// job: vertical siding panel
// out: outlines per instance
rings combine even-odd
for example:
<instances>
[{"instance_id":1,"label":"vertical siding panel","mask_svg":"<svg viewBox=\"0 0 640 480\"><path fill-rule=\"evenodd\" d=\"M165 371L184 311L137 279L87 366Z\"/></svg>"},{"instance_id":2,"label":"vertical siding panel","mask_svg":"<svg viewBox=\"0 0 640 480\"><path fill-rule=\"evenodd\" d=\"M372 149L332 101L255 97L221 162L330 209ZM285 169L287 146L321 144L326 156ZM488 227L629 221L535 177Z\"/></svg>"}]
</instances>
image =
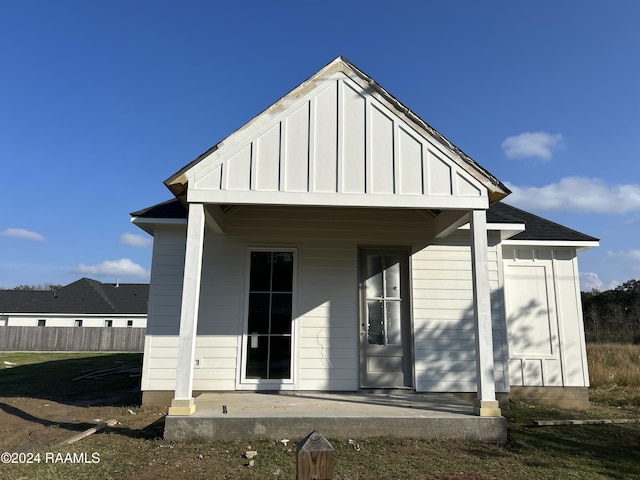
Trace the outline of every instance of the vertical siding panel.
<instances>
[{"instance_id":1,"label":"vertical siding panel","mask_svg":"<svg viewBox=\"0 0 640 480\"><path fill-rule=\"evenodd\" d=\"M279 122L256 140L256 147L255 162L253 166L255 182L255 190L262 191L279 191L281 148L281 125Z\"/></svg>"},{"instance_id":2,"label":"vertical siding panel","mask_svg":"<svg viewBox=\"0 0 640 480\"><path fill-rule=\"evenodd\" d=\"M369 181L367 191L373 193L384 193L389 194L394 193L395 174L394 167L394 123L388 116L372 104L369 109L370 113L370 119L369 146L368 155L370 159L370 167L368 170Z\"/></svg>"},{"instance_id":3,"label":"vertical siding panel","mask_svg":"<svg viewBox=\"0 0 640 480\"><path fill-rule=\"evenodd\" d=\"M441 159L430 150L428 152L428 170L426 173L425 185L428 185L428 195L453 195L452 169L445 161Z\"/></svg>"},{"instance_id":4,"label":"vertical siding panel","mask_svg":"<svg viewBox=\"0 0 640 480\"><path fill-rule=\"evenodd\" d=\"M578 286L578 270L575 250L569 251L556 251L555 268L556 274L558 302L558 308L560 328L563 369L563 378L567 386L585 386L589 384L588 370L584 340L584 325L580 292Z\"/></svg>"},{"instance_id":5,"label":"vertical siding panel","mask_svg":"<svg viewBox=\"0 0 640 480\"><path fill-rule=\"evenodd\" d=\"M252 148L252 144L249 144L225 162L222 172L224 176L226 170L226 182L223 187L229 190L249 190L251 177Z\"/></svg>"},{"instance_id":6,"label":"vertical siding panel","mask_svg":"<svg viewBox=\"0 0 640 480\"><path fill-rule=\"evenodd\" d=\"M282 170L284 190L291 192L306 192L308 189L309 165L309 103L307 102L287 118L285 124L285 145L283 155L283 159Z\"/></svg>"},{"instance_id":7,"label":"vertical siding panel","mask_svg":"<svg viewBox=\"0 0 640 480\"><path fill-rule=\"evenodd\" d=\"M339 182L342 193L364 193L366 173L365 159L366 141L365 137L366 123L366 102L364 97L346 82L342 82L342 92L341 119L339 145L341 155L339 160L341 176Z\"/></svg>"},{"instance_id":8,"label":"vertical siding panel","mask_svg":"<svg viewBox=\"0 0 640 480\"><path fill-rule=\"evenodd\" d=\"M421 143L414 138L402 128L399 128L398 143L398 157L396 163L396 173L398 188L398 193L416 195L424 193L423 174L423 147Z\"/></svg>"},{"instance_id":9,"label":"vertical siding panel","mask_svg":"<svg viewBox=\"0 0 640 480\"><path fill-rule=\"evenodd\" d=\"M518 356L549 356L555 354L554 327L552 319L551 301L547 279L549 274L545 265L526 265L512 266L506 268L506 276L509 289L507 299L507 308L510 313L507 318L512 340L511 354Z\"/></svg>"},{"instance_id":10,"label":"vertical siding panel","mask_svg":"<svg viewBox=\"0 0 640 480\"><path fill-rule=\"evenodd\" d=\"M319 93L314 99L312 118L312 155L310 160L312 173L312 191L322 193L335 193L337 184L337 124L338 114L337 110L338 82L334 82L331 86Z\"/></svg>"},{"instance_id":11,"label":"vertical siding panel","mask_svg":"<svg viewBox=\"0 0 640 480\"><path fill-rule=\"evenodd\" d=\"M588 379L579 294L575 286L575 251L565 251L561 254L550 249L505 248L503 261L505 273L505 307L510 329L509 341L510 353L509 365L522 365L522 369L510 368L510 381L512 385L533 386L588 386ZM532 282L537 288L531 289Z\"/></svg>"}]
</instances>

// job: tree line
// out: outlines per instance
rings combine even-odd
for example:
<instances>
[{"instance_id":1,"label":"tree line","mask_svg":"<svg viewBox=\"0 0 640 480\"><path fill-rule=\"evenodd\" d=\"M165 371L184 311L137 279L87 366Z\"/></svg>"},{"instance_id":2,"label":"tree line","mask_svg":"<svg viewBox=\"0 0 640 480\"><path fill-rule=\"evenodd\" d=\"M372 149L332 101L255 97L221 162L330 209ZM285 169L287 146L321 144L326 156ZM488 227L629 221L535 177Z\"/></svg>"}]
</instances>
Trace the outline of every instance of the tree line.
<instances>
[{"instance_id":1,"label":"tree line","mask_svg":"<svg viewBox=\"0 0 640 480\"><path fill-rule=\"evenodd\" d=\"M50 284L46 283L48 284L30 285L23 284L15 287L11 290L32 291L53 291L62 288L62 285L54 284Z\"/></svg>"},{"instance_id":2,"label":"tree line","mask_svg":"<svg viewBox=\"0 0 640 480\"><path fill-rule=\"evenodd\" d=\"M581 293L586 337L587 342L612 342L640 344L640 280L629 280L612 290L602 291L593 290Z\"/></svg>"}]
</instances>

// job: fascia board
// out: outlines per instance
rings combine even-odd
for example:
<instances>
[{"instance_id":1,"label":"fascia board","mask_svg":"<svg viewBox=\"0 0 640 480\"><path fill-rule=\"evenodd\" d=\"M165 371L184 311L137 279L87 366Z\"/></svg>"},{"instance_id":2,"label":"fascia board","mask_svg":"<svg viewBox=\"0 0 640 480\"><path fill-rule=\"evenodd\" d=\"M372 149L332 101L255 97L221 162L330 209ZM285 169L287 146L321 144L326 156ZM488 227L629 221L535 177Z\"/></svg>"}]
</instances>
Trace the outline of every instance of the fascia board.
<instances>
[{"instance_id":1,"label":"fascia board","mask_svg":"<svg viewBox=\"0 0 640 480\"><path fill-rule=\"evenodd\" d=\"M132 217L130 221L144 231L148 233L153 236L156 225L187 225L187 219L171 218L150 218Z\"/></svg>"},{"instance_id":2,"label":"fascia board","mask_svg":"<svg viewBox=\"0 0 640 480\"><path fill-rule=\"evenodd\" d=\"M575 241L563 240L559 241L549 240L506 240L501 243L507 246L548 247L556 248L561 247L575 248L579 251L595 248L599 246L599 241Z\"/></svg>"},{"instance_id":3,"label":"fascia board","mask_svg":"<svg viewBox=\"0 0 640 480\"><path fill-rule=\"evenodd\" d=\"M188 189L188 203L212 203L238 205L280 205L354 207L440 209L485 209L489 206L487 196L442 196L375 194L370 193L358 194L334 193L284 192L245 191L194 189Z\"/></svg>"}]
</instances>

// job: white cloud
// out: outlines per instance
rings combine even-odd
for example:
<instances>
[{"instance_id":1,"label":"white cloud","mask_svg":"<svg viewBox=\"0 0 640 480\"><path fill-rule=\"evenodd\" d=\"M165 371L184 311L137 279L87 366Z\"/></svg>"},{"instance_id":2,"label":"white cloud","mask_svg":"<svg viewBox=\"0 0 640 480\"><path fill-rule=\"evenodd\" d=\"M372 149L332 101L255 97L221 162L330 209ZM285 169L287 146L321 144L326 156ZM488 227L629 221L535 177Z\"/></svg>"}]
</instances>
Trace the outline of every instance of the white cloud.
<instances>
[{"instance_id":1,"label":"white cloud","mask_svg":"<svg viewBox=\"0 0 640 480\"><path fill-rule=\"evenodd\" d=\"M553 155L553 151L564 148L564 140L562 134L552 134L545 132L525 132L518 135L508 137L501 144L503 150L508 158L513 159L518 159L531 158L546 161L552 160Z\"/></svg>"},{"instance_id":2,"label":"white cloud","mask_svg":"<svg viewBox=\"0 0 640 480\"><path fill-rule=\"evenodd\" d=\"M601 179L574 176L564 178L557 182L542 187L520 186L507 183L508 188L513 192L507 198L507 202L524 209L553 210L576 212L607 214L613 213L620 214L640 209L640 184L609 185Z\"/></svg>"},{"instance_id":3,"label":"white cloud","mask_svg":"<svg viewBox=\"0 0 640 480\"><path fill-rule=\"evenodd\" d=\"M604 284L596 273L590 272L580 272L579 277L580 286L580 290L584 292L589 292L593 290L603 291Z\"/></svg>"},{"instance_id":4,"label":"white cloud","mask_svg":"<svg viewBox=\"0 0 640 480\"><path fill-rule=\"evenodd\" d=\"M149 248L152 244L152 239L148 237L140 235L128 233L123 233L120 238L120 243L131 246L142 248Z\"/></svg>"},{"instance_id":5,"label":"white cloud","mask_svg":"<svg viewBox=\"0 0 640 480\"><path fill-rule=\"evenodd\" d=\"M13 238L29 240L45 242L45 237L35 232L20 228L9 228L1 232L0 235Z\"/></svg>"},{"instance_id":6,"label":"white cloud","mask_svg":"<svg viewBox=\"0 0 640 480\"><path fill-rule=\"evenodd\" d=\"M98 276L130 276L143 278L147 278L149 274L143 267L133 262L130 259L125 258L111 261L108 260L96 265L91 265L79 264L74 271L75 273Z\"/></svg>"},{"instance_id":7,"label":"white cloud","mask_svg":"<svg viewBox=\"0 0 640 480\"><path fill-rule=\"evenodd\" d=\"M603 291L614 289L621 284L617 280L610 281L606 286L604 283L599 277L596 273L590 272L580 272L579 276L580 290L583 292L589 292L595 290L602 292Z\"/></svg>"}]
</instances>

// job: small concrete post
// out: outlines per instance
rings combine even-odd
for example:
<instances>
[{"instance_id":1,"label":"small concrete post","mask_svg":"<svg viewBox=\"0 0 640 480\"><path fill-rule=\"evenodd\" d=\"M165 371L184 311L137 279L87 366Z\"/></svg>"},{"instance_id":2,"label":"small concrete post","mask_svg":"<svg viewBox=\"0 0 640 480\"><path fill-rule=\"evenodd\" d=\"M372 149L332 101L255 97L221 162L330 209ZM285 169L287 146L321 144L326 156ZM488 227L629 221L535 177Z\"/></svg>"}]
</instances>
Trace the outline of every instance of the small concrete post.
<instances>
[{"instance_id":1,"label":"small concrete post","mask_svg":"<svg viewBox=\"0 0 640 480\"><path fill-rule=\"evenodd\" d=\"M297 444L297 480L333 480L334 476L334 453L332 445L319 433L313 431L306 437Z\"/></svg>"}]
</instances>

